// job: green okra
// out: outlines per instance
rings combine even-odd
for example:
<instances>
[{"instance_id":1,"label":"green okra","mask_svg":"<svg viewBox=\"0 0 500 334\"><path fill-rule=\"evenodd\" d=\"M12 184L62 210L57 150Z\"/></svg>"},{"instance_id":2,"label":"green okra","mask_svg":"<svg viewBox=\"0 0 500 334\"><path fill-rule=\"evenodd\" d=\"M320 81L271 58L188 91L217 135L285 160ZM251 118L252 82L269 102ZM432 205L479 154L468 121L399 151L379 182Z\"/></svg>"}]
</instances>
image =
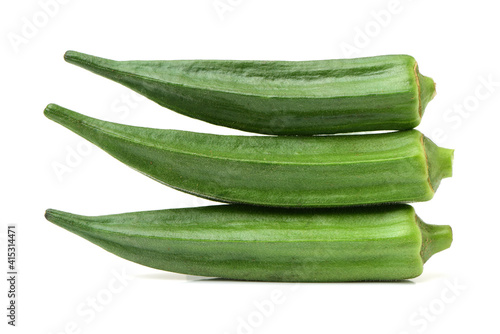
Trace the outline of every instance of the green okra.
<instances>
[{"instance_id":1,"label":"green okra","mask_svg":"<svg viewBox=\"0 0 500 334\"><path fill-rule=\"evenodd\" d=\"M432 198L442 178L451 176L453 150L438 147L417 130L365 135L348 135L293 137L249 136L226 136L183 131L142 128L101 121L72 111L51 103L45 110L45 115L95 144L122 162L150 177L176 189L210 199L227 202L286 207L327 207L395 202L425 201Z\"/></svg>"},{"instance_id":2,"label":"green okra","mask_svg":"<svg viewBox=\"0 0 500 334\"><path fill-rule=\"evenodd\" d=\"M424 263L434 254L451 246L452 232L449 225L429 225L420 220L411 206L402 204L370 207L356 207L329 209L283 209L233 205L227 205L142 212L90 217L54 210L46 210L46 218L51 222L62 227L123 258L150 267L179 273L241 280L315 282L398 280L419 276L422 272Z\"/></svg>"},{"instance_id":3,"label":"green okra","mask_svg":"<svg viewBox=\"0 0 500 334\"><path fill-rule=\"evenodd\" d=\"M306 135L378 130L398 130L411 129L419 124L427 104L435 96L435 85L432 79L420 74L415 59L407 55L389 55L363 58L308 61L266 61L210 60L132 61L115 61L68 50L65 55L66 61L122 84L163 106L185 115L219 125L257 133L287 135Z\"/></svg>"}]
</instances>

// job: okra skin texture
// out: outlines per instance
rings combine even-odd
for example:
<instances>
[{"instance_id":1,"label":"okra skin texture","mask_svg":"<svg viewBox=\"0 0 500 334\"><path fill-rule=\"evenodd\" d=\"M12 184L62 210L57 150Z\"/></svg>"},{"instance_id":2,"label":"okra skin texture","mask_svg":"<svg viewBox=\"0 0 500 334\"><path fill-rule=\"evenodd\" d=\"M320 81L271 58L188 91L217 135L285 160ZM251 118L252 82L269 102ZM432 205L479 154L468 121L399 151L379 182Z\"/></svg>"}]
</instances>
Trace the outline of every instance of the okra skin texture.
<instances>
[{"instance_id":1,"label":"okra skin texture","mask_svg":"<svg viewBox=\"0 0 500 334\"><path fill-rule=\"evenodd\" d=\"M431 199L442 178L451 176L453 150L438 147L416 130L378 134L293 137L247 136L227 136L172 130L142 128L101 121L52 104L45 109L45 115L95 144L119 160L136 170L175 189L217 201L283 207L327 207L395 202L427 201Z\"/></svg>"},{"instance_id":2,"label":"okra skin texture","mask_svg":"<svg viewBox=\"0 0 500 334\"><path fill-rule=\"evenodd\" d=\"M403 130L413 128L419 124L427 104L435 96L435 85L432 79L420 74L415 59L407 55L390 55L362 58L307 61L181 60L159 61L116 61L97 57L69 50L65 55L66 61L124 85L163 106L187 116L215 124L256 133L284 135L306 135L379 130Z\"/></svg>"},{"instance_id":3,"label":"okra skin texture","mask_svg":"<svg viewBox=\"0 0 500 334\"><path fill-rule=\"evenodd\" d=\"M286 209L231 205L163 210L91 217L78 215L50 209L46 211L46 219L125 259L154 268L185 274L241 280L307 282L364 281L397 280L412 278L421 275L423 268L423 263L434 254L449 247L452 241L452 232L449 226L429 225L419 220L411 206L405 205L327 209Z\"/></svg>"}]
</instances>

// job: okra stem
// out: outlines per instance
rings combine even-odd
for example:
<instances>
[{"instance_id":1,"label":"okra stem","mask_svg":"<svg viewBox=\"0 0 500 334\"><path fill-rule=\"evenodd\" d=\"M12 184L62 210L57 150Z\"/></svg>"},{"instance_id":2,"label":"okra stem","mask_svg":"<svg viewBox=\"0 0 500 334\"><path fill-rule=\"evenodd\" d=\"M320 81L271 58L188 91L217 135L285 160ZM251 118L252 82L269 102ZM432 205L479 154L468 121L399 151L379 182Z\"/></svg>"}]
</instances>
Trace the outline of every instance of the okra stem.
<instances>
[{"instance_id":1,"label":"okra stem","mask_svg":"<svg viewBox=\"0 0 500 334\"><path fill-rule=\"evenodd\" d=\"M452 242L452 228L448 225L435 225L427 224L417 217L417 223L419 226L422 236L421 256L424 263L433 255L437 253L450 247Z\"/></svg>"}]
</instances>

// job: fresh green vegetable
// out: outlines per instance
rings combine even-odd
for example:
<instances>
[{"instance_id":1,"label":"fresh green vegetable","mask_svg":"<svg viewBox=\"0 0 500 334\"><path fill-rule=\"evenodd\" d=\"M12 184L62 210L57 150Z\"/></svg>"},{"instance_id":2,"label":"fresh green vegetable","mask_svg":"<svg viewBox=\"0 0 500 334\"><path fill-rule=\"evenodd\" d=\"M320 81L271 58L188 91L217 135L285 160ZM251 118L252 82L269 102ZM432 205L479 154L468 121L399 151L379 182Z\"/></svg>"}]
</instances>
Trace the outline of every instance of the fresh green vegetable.
<instances>
[{"instance_id":1,"label":"fresh green vegetable","mask_svg":"<svg viewBox=\"0 0 500 334\"><path fill-rule=\"evenodd\" d=\"M290 207L324 207L393 202L422 201L431 199L442 178L451 176L453 150L438 147L416 130L379 134L294 137L246 136L226 136L182 131L141 128L102 121L82 115L51 103L45 110L45 115L97 145L122 162L150 177L174 188L206 198L229 202Z\"/></svg>"},{"instance_id":2,"label":"fresh green vegetable","mask_svg":"<svg viewBox=\"0 0 500 334\"><path fill-rule=\"evenodd\" d=\"M244 280L315 282L382 280L397 280L415 277L422 273L424 263L434 254L449 247L452 241L452 232L449 226L427 225L416 216L413 207L406 205L396 205L334 209L279 209L231 205L216 206L130 213L93 217L82 216L55 210L47 210L46 219L125 259L154 268L186 274Z\"/></svg>"},{"instance_id":3,"label":"fresh green vegetable","mask_svg":"<svg viewBox=\"0 0 500 334\"><path fill-rule=\"evenodd\" d=\"M65 55L66 61L122 84L162 105L185 115L215 124L257 133L295 135L328 134L346 132L377 130L398 130L411 129L419 124L426 106L435 94L435 85L432 79L420 74L415 59L407 55L390 55L364 58L310 61L262 61L206 60L136 61L115 61L68 50Z\"/></svg>"}]
</instances>

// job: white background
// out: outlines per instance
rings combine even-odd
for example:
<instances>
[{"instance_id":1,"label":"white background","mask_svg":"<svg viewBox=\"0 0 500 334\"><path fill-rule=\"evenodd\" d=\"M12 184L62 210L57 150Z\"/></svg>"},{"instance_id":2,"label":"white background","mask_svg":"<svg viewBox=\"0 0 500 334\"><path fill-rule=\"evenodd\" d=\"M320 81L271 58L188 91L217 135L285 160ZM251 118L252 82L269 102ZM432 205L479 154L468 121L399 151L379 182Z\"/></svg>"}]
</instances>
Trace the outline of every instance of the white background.
<instances>
[{"instance_id":1,"label":"white background","mask_svg":"<svg viewBox=\"0 0 500 334\"><path fill-rule=\"evenodd\" d=\"M18 333L310 333L417 333L498 332L498 264L500 223L498 216L498 163L500 83L498 36L500 29L496 2L490 0L462 1L403 0L325 1L291 1L235 0L161 1L32 0L2 2L0 10L1 34L1 193L2 199L0 264L6 276L6 225L18 224L19 269L18 328L6 326L7 287L5 278L0 285L2 327ZM435 79L439 93L429 105L419 129L439 145L455 149L454 177L443 181L432 202L414 204L423 221L433 224L451 224L454 232L453 247L432 257L421 276L403 283L290 284L219 281L158 271L123 260L44 220L43 213L48 207L88 215L206 205L212 203L175 191L139 174L43 116L43 107L52 102L94 117L134 125L226 134L241 133L184 117L144 99L137 102L129 89L62 61L64 52L70 49L115 59L187 59L191 58L305 60L405 53L416 57L422 73ZM67 165L67 172L58 176L53 166ZM116 274L124 276L123 281L115 281Z\"/></svg>"}]
</instances>

